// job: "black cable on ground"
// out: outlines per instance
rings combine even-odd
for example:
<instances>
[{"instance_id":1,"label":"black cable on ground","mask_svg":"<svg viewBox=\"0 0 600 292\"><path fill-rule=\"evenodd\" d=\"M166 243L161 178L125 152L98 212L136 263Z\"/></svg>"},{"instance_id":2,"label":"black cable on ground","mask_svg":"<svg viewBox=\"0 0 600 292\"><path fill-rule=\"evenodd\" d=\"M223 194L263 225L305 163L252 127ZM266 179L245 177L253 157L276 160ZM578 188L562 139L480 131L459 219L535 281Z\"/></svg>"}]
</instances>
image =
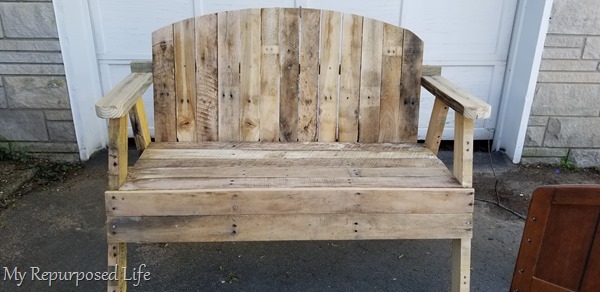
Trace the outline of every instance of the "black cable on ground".
<instances>
[{"instance_id":1,"label":"black cable on ground","mask_svg":"<svg viewBox=\"0 0 600 292\"><path fill-rule=\"evenodd\" d=\"M495 205L499 207L524 220L526 220L526 216L523 215L501 204L497 186L498 186L499 181L497 178L494 165L492 156L491 151L490 141L489 140L487 141L489 160L490 158L490 164L492 169L493 175L495 182L494 186L494 190L496 197L497 201L495 202L483 199L480 199L476 198L475 200Z\"/></svg>"}]
</instances>

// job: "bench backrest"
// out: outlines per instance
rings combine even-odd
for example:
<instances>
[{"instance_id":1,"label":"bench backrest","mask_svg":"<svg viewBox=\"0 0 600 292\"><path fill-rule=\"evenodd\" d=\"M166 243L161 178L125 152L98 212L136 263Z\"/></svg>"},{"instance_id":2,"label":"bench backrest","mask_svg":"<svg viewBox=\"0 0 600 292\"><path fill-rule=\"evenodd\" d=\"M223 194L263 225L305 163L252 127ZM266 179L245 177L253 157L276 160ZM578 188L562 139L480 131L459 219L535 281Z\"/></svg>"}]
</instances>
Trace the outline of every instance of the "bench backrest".
<instances>
[{"instance_id":1,"label":"bench backrest","mask_svg":"<svg viewBox=\"0 0 600 292\"><path fill-rule=\"evenodd\" d=\"M222 12L184 20L162 28L153 33L153 55L155 126L156 141L255 141L394 142L416 142L423 46L422 41L410 31L379 21L350 14L301 8L271 8Z\"/></svg>"}]
</instances>

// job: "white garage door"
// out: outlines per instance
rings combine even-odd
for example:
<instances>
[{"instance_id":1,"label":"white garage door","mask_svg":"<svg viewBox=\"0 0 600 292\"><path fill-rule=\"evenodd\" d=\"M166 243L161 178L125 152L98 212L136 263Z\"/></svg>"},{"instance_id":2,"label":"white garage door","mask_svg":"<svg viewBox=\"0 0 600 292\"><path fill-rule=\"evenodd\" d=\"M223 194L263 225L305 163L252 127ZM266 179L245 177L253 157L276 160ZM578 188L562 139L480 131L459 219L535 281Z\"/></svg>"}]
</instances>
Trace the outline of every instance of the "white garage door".
<instances>
[{"instance_id":1,"label":"white garage door","mask_svg":"<svg viewBox=\"0 0 600 292\"><path fill-rule=\"evenodd\" d=\"M105 93L129 73L129 61L139 59L151 59L151 34L155 29L182 19L225 10L264 7L302 7L334 10L361 15L381 20L410 29L423 39L425 44L424 63L430 65L442 65L444 76L492 105L493 113L490 119L475 122L475 139L492 139L496 123L498 108L517 0L453 0L405 0L401 1L383 0L294 0L229 1L219 0L174 0L166 1L152 0L88 0L103 89ZM422 97L419 126L419 138L423 140L434 98L425 92ZM452 139L453 115L450 114L444 134L445 139ZM152 98L150 93L144 97L148 114L152 114ZM154 124L151 116L150 125Z\"/></svg>"}]
</instances>

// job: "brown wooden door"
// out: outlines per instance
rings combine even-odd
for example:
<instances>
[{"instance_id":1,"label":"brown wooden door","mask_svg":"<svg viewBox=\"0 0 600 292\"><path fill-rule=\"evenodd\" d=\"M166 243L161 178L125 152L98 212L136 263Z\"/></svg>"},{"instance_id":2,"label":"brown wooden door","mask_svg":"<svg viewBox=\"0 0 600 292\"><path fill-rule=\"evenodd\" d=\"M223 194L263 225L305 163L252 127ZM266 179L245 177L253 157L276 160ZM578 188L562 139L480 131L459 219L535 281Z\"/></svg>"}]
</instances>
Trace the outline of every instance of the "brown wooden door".
<instances>
[{"instance_id":1,"label":"brown wooden door","mask_svg":"<svg viewBox=\"0 0 600 292\"><path fill-rule=\"evenodd\" d=\"M512 282L511 291L600 291L600 186L550 186L536 189L533 195Z\"/></svg>"}]
</instances>

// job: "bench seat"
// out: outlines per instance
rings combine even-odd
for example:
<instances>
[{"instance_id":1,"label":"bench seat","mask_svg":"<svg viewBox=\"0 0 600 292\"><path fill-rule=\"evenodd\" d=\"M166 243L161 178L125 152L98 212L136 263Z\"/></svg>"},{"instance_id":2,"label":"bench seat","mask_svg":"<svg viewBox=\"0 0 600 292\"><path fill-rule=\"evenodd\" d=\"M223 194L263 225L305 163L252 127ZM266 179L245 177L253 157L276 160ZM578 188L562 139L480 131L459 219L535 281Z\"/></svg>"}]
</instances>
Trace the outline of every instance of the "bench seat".
<instances>
[{"instance_id":1,"label":"bench seat","mask_svg":"<svg viewBox=\"0 0 600 292\"><path fill-rule=\"evenodd\" d=\"M472 227L473 189L463 187L433 152L422 144L393 144L329 143L319 142L301 143L220 142L180 143L150 143L139 159L129 170L124 184L118 190L106 192L109 239L122 242L184 242L294 240L323 240L433 238L462 238L470 235Z\"/></svg>"}]
</instances>

